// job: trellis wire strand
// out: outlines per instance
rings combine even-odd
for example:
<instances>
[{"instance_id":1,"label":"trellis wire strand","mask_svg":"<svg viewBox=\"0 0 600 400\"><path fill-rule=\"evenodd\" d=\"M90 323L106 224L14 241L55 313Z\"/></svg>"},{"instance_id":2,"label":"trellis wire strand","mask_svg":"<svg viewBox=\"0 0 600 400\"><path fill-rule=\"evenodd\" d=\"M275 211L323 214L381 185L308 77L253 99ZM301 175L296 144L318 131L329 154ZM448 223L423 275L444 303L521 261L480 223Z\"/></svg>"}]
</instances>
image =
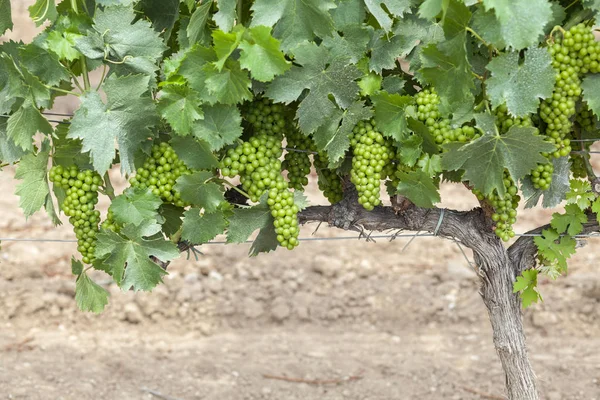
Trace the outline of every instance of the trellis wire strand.
<instances>
[{"instance_id":1,"label":"trellis wire strand","mask_svg":"<svg viewBox=\"0 0 600 400\"><path fill-rule=\"evenodd\" d=\"M73 243L78 241L75 239L63 239L41 238L24 238L0 237L0 241L11 242L50 242ZM401 237L402 238L411 238L411 241L418 237L435 237L434 233L419 233L415 234L397 234L375 235L368 236L369 238L376 239L393 239ZM298 239L298 240L307 242L312 241L325 241L348 240L360 240L362 236L356 235L358 236L345 236L335 237L315 238L307 237ZM591 238L600 237L600 233L593 233L591 234L583 234L575 235L574 238ZM516 233L515 237L542 237L542 234L526 233ZM212 241L203 244L234 244L224 241ZM247 240L242 243L253 243L253 240Z\"/></svg>"}]
</instances>

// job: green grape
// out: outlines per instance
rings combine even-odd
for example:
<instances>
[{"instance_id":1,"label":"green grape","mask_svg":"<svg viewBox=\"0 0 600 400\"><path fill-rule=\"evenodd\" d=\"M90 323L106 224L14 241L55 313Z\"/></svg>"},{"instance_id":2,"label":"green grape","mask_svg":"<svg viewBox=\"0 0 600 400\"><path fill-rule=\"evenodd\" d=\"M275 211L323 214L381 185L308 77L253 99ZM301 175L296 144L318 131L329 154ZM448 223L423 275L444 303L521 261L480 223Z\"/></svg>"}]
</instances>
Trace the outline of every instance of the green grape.
<instances>
[{"instance_id":1,"label":"green grape","mask_svg":"<svg viewBox=\"0 0 600 400\"><path fill-rule=\"evenodd\" d=\"M479 191L474 188L473 193L477 196L478 200L488 202L494 210L494 212L491 217L495 224L494 231L499 238L506 242L515 235L512 225L516 222L517 210L520 199L517 186L510 176L507 170L504 171L503 183L505 188L505 195L501 197L495 189L490 195L485 196Z\"/></svg>"},{"instance_id":2,"label":"green grape","mask_svg":"<svg viewBox=\"0 0 600 400\"><path fill-rule=\"evenodd\" d=\"M100 220L100 212L94 208L98 201L98 188L102 184L102 180L99 174L90 170L80 171L75 165L64 167L59 165L52 167L49 173L49 178L56 186L65 190L66 196L61 205L62 211L69 217L69 221L74 228L78 245L77 249L82 256L82 261L86 264L91 264L95 258L96 239L99 228L98 227Z\"/></svg>"},{"instance_id":3,"label":"green grape","mask_svg":"<svg viewBox=\"0 0 600 400\"><path fill-rule=\"evenodd\" d=\"M579 111L577 112L575 120L579 126L581 132L587 134L586 136L597 137L597 126L598 120L588 106L587 103L581 103ZM587 174L586 163L584 159L585 155L581 154L573 154L572 152L570 160L572 164L571 170L575 178L586 178ZM581 151L589 151L592 143L591 141L580 142Z\"/></svg>"},{"instance_id":4,"label":"green grape","mask_svg":"<svg viewBox=\"0 0 600 400\"><path fill-rule=\"evenodd\" d=\"M308 178L311 168L311 163L308 151L314 151L315 147L311 138L304 136L296 129L292 129L286 132L287 149L295 149L300 151L288 150L285 156L282 168L288 171L288 178L290 186L297 190L303 191L305 186L308 185Z\"/></svg>"},{"instance_id":5,"label":"green grape","mask_svg":"<svg viewBox=\"0 0 600 400\"><path fill-rule=\"evenodd\" d=\"M243 110L243 118L249 125L251 134L248 140L228 149L220 163L220 169L223 176L232 178L239 176L242 187L248 194L251 201L258 202L263 194L268 193L267 203L270 208L278 241L281 246L291 250L299 244L298 208L294 202L294 197L282 175L282 165L281 161L283 133L292 131L286 122L285 110L281 104L274 104L267 99L259 99L246 105Z\"/></svg>"},{"instance_id":6,"label":"green grape","mask_svg":"<svg viewBox=\"0 0 600 400\"><path fill-rule=\"evenodd\" d=\"M130 181L131 187L138 187L144 189L150 189L155 195L160 197L164 202L173 204L179 207L185 207L190 204L182 200L179 191L174 189L177 180L180 176L191 174L192 172L177 155L171 146L166 141L153 146L151 150L151 156L147 158L142 167L137 169L136 174Z\"/></svg>"},{"instance_id":7,"label":"green grape","mask_svg":"<svg viewBox=\"0 0 600 400\"><path fill-rule=\"evenodd\" d=\"M503 104L494 109L494 114L496 117L496 124L501 134L507 133L509 129L513 126L524 127L532 127L533 123L530 116L520 117L512 117L508 114L508 110L507 105Z\"/></svg>"},{"instance_id":8,"label":"green grape","mask_svg":"<svg viewBox=\"0 0 600 400\"><path fill-rule=\"evenodd\" d=\"M390 144L376 128L376 124L373 119L369 122L360 121L353 130L353 132L350 136L350 141L353 152L351 175L351 181L355 186L358 192L358 202L367 210L371 210L376 206L381 205L380 194L380 186L381 180L385 178L388 170L386 167L391 161L395 154L393 148Z\"/></svg>"},{"instance_id":9,"label":"green grape","mask_svg":"<svg viewBox=\"0 0 600 400\"><path fill-rule=\"evenodd\" d=\"M441 114L439 110L439 105L440 101L439 97L433 88L426 88L415 95L415 100L417 104L417 118L427 126L434 139L437 144L445 144L453 142L466 143L479 137L480 136L472 126L466 125L455 128L451 128L451 120L447 118L441 118Z\"/></svg>"},{"instance_id":10,"label":"green grape","mask_svg":"<svg viewBox=\"0 0 600 400\"><path fill-rule=\"evenodd\" d=\"M343 196L343 189L341 177L334 171L328 168L329 161L326 152L319 152L314 158L314 164L318 177L318 186L330 203L334 204L342 200Z\"/></svg>"}]
</instances>

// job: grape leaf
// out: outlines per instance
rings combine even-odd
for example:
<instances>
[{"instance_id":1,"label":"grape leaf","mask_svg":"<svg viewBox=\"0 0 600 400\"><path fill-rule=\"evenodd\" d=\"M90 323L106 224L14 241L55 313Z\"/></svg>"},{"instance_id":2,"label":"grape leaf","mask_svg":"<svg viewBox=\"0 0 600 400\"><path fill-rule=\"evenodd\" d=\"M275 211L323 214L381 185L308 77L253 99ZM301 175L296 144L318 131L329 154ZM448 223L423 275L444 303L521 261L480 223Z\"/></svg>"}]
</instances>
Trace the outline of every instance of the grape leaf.
<instances>
[{"instance_id":1,"label":"grape leaf","mask_svg":"<svg viewBox=\"0 0 600 400\"><path fill-rule=\"evenodd\" d=\"M239 60L242 68L248 69L251 73L252 78L262 82L267 82L272 80L274 76L282 74L290 68L291 63L286 60L283 54L280 50L280 42L271 36L271 28L263 26L257 26L249 29L250 37L246 36L239 46L241 52Z\"/></svg>"},{"instance_id":2,"label":"grape leaf","mask_svg":"<svg viewBox=\"0 0 600 400\"><path fill-rule=\"evenodd\" d=\"M522 275L517 277L515 282L513 286L513 293L521 292L520 296L522 300L523 306L525 308L529 307L532 303L536 303L540 300L542 300L542 297L536 289L537 285L537 281L538 271L534 269L531 269L523 271Z\"/></svg>"},{"instance_id":3,"label":"grape leaf","mask_svg":"<svg viewBox=\"0 0 600 400\"><path fill-rule=\"evenodd\" d=\"M36 133L39 132L49 135L53 132L52 127L45 117L32 105L27 103L8 118L7 125L7 137L24 150L29 151L33 151L33 138Z\"/></svg>"},{"instance_id":4,"label":"grape leaf","mask_svg":"<svg viewBox=\"0 0 600 400\"><path fill-rule=\"evenodd\" d=\"M304 41L312 41L315 36L323 38L331 34L334 28L333 22L329 10L335 8L335 4L330 0L279 0L276 2L269 0L255 0L251 8L253 15L251 26L266 25L264 26L274 27L274 36L281 39L282 43L281 46L286 51L295 47Z\"/></svg>"},{"instance_id":5,"label":"grape leaf","mask_svg":"<svg viewBox=\"0 0 600 400\"><path fill-rule=\"evenodd\" d=\"M109 292L89 278L87 274L83 271L78 277L76 282L75 295L76 304L81 311L100 313L103 311L108 302ZM80 262L73 259L72 262L81 264Z\"/></svg>"},{"instance_id":6,"label":"grape leaf","mask_svg":"<svg viewBox=\"0 0 600 400\"><path fill-rule=\"evenodd\" d=\"M534 237L534 241L538 249L545 259L555 262L559 268L563 271L567 269L567 259L575 253L576 244L576 240L567 235L562 236L552 229L546 229L542 231L542 235Z\"/></svg>"},{"instance_id":7,"label":"grape leaf","mask_svg":"<svg viewBox=\"0 0 600 400\"><path fill-rule=\"evenodd\" d=\"M516 52L504 53L496 57L488 64L487 69L491 72L491 76L486 83L487 88L493 107L506 103L509 113L517 117L522 117L536 112L539 106L539 99L544 99L551 96L554 88L555 72L551 64L552 59L546 48L531 48L525 52L523 62L519 63L520 54Z\"/></svg>"},{"instance_id":8,"label":"grape leaf","mask_svg":"<svg viewBox=\"0 0 600 400\"><path fill-rule=\"evenodd\" d=\"M182 227L182 239L186 240L193 244L197 245L209 242L218 235L224 232L227 226L227 222L223 213L224 212L218 210L212 213L206 213L200 214L201 210L197 208L192 208L184 212L184 218Z\"/></svg>"},{"instance_id":9,"label":"grape leaf","mask_svg":"<svg viewBox=\"0 0 600 400\"><path fill-rule=\"evenodd\" d=\"M270 223L262 229L259 232L257 236L252 243L250 248L249 255L251 257L256 256L261 253L265 253L276 250L279 244L277 240L277 234L273 225Z\"/></svg>"},{"instance_id":10,"label":"grape leaf","mask_svg":"<svg viewBox=\"0 0 600 400\"><path fill-rule=\"evenodd\" d=\"M231 106L219 104L212 106L206 106L204 109L204 119L196 122L193 131L194 136L208 143L212 150L219 150L224 146L235 142L235 140L241 136L242 132L240 110L235 106Z\"/></svg>"},{"instance_id":11,"label":"grape leaf","mask_svg":"<svg viewBox=\"0 0 600 400\"><path fill-rule=\"evenodd\" d=\"M10 55L0 52L0 114L11 113L13 104L17 101L17 98L25 97L27 93L22 82L21 77L12 57Z\"/></svg>"},{"instance_id":12,"label":"grape leaf","mask_svg":"<svg viewBox=\"0 0 600 400\"><path fill-rule=\"evenodd\" d=\"M306 88L310 92L300 103L297 114L300 128L306 134L310 134L326 123L336 109L336 104L331 101L329 95L333 96L338 106L343 109L348 108L353 102L360 88L354 81L362 76L359 70L353 65L349 65L341 58L330 59L327 49L320 47L313 43L305 43L294 50L295 62L303 67L294 66L282 76L276 77L267 90L266 95L278 102L290 103L298 98Z\"/></svg>"},{"instance_id":13,"label":"grape leaf","mask_svg":"<svg viewBox=\"0 0 600 400\"><path fill-rule=\"evenodd\" d=\"M552 17L552 9L550 3L546 0L483 0L483 3L487 10L494 9L496 15L501 25L501 29L504 39L508 46L512 47L517 51L536 44L544 32L545 27Z\"/></svg>"},{"instance_id":14,"label":"grape leaf","mask_svg":"<svg viewBox=\"0 0 600 400\"><path fill-rule=\"evenodd\" d=\"M48 50L54 53L62 60L74 61L79 58L81 54L75 47L77 39L81 38L83 35L71 32L62 32L55 30L48 34L46 39Z\"/></svg>"},{"instance_id":15,"label":"grape leaf","mask_svg":"<svg viewBox=\"0 0 600 400\"><path fill-rule=\"evenodd\" d=\"M419 74L425 81L435 87L440 97L440 110L443 115L447 114L459 109L465 104L472 104L474 96L472 92L475 88L472 73L472 69L467 56L464 36L458 35L452 39L436 44L430 44L421 51L420 56L422 64Z\"/></svg>"},{"instance_id":16,"label":"grape leaf","mask_svg":"<svg viewBox=\"0 0 600 400\"><path fill-rule=\"evenodd\" d=\"M186 29L186 34L190 45L191 45L197 42L204 44L208 44L210 37L210 30L207 23L211 8L213 2L207 1L199 5L191 16L189 23Z\"/></svg>"},{"instance_id":17,"label":"grape leaf","mask_svg":"<svg viewBox=\"0 0 600 400\"><path fill-rule=\"evenodd\" d=\"M133 25L132 22L136 17L131 7L113 6L99 10L95 13L93 30L86 32L85 36L76 39L76 48L91 59L100 59L107 57L118 63L129 61L130 65L134 66L138 63L149 62L153 64L161 57L166 48L158 32L154 31L148 21L144 19L138 19Z\"/></svg>"},{"instance_id":18,"label":"grape leaf","mask_svg":"<svg viewBox=\"0 0 600 400\"><path fill-rule=\"evenodd\" d=\"M67 69L60 63L58 57L54 54L32 43L22 47L19 51L20 60L30 73L37 77L43 82L52 86L58 86L61 81L67 81L71 79Z\"/></svg>"},{"instance_id":19,"label":"grape leaf","mask_svg":"<svg viewBox=\"0 0 600 400\"><path fill-rule=\"evenodd\" d=\"M121 167L121 172L129 174L135 170L134 159L140 148L140 144L155 136L151 129L158 121L154 102L147 92L149 76L137 75L121 77L112 74L104 83L104 88L107 98L107 104L103 103L99 94L94 91L82 94L80 108L76 110L71 124L68 137L82 139L83 145L83 151L90 153L94 169L102 175L109 169L115 156L115 139L118 144Z\"/></svg>"},{"instance_id":20,"label":"grape leaf","mask_svg":"<svg viewBox=\"0 0 600 400\"><path fill-rule=\"evenodd\" d=\"M127 6L132 4L136 2L138 0L96 0L96 3L100 5L107 6L114 6L118 5Z\"/></svg>"},{"instance_id":21,"label":"grape leaf","mask_svg":"<svg viewBox=\"0 0 600 400\"><path fill-rule=\"evenodd\" d=\"M217 57L215 53L214 49L196 45L188 50L184 55L179 68L179 72L188 82L191 88L200 94L202 100L211 103L216 103L216 96L209 93L206 83L206 80L209 74L204 69L210 69L209 63L217 61Z\"/></svg>"},{"instance_id":22,"label":"grape leaf","mask_svg":"<svg viewBox=\"0 0 600 400\"><path fill-rule=\"evenodd\" d=\"M201 207L206 211L210 213L216 211L221 202L225 201L221 185L209 181L214 177L211 172L203 171L195 172L190 175L183 175L177 179L174 189L180 191L182 200Z\"/></svg>"},{"instance_id":23,"label":"grape leaf","mask_svg":"<svg viewBox=\"0 0 600 400\"><path fill-rule=\"evenodd\" d=\"M212 32L213 46L218 59L215 65L218 71L222 70L224 64L232 53L236 50L241 41L244 34L245 28L238 24L232 33L224 32L220 30L215 30Z\"/></svg>"},{"instance_id":24,"label":"grape leaf","mask_svg":"<svg viewBox=\"0 0 600 400\"><path fill-rule=\"evenodd\" d=\"M50 22L54 22L58 16L57 10L56 9L55 0L36 0L36 2L28 8L29 13L30 17L38 28L44 21L49 20Z\"/></svg>"},{"instance_id":25,"label":"grape leaf","mask_svg":"<svg viewBox=\"0 0 600 400\"><path fill-rule=\"evenodd\" d=\"M420 169L415 171L411 171L407 173L401 173L399 177L400 182L397 187L397 193L406 197L417 206L429 208L434 207L434 204L440 202L441 200L438 189L429 174Z\"/></svg>"},{"instance_id":26,"label":"grape leaf","mask_svg":"<svg viewBox=\"0 0 600 400\"><path fill-rule=\"evenodd\" d=\"M317 130L313 136L315 142L319 150L323 151L327 151L330 166L337 164L338 160L343 157L350 145L349 136L355 126L359 121L369 119L373 114L371 107L366 107L363 101L356 101L347 110L343 110L336 109L328 122Z\"/></svg>"},{"instance_id":27,"label":"grape leaf","mask_svg":"<svg viewBox=\"0 0 600 400\"><path fill-rule=\"evenodd\" d=\"M12 29L13 25L11 13L11 7L10 0L0 0L0 35L4 34L6 30Z\"/></svg>"},{"instance_id":28,"label":"grape leaf","mask_svg":"<svg viewBox=\"0 0 600 400\"><path fill-rule=\"evenodd\" d=\"M148 189L134 188L128 188L120 195L114 198L110 206L113 216L115 222L122 225L131 224L135 227L140 228L140 236L150 236L160 231L161 227L157 220L159 216L158 209L162 203L162 200Z\"/></svg>"},{"instance_id":29,"label":"grape leaf","mask_svg":"<svg viewBox=\"0 0 600 400\"><path fill-rule=\"evenodd\" d=\"M439 174L443 170L441 166L441 156L438 154L431 155L426 152L419 160L417 164L421 169L425 173L432 178Z\"/></svg>"},{"instance_id":30,"label":"grape leaf","mask_svg":"<svg viewBox=\"0 0 600 400\"><path fill-rule=\"evenodd\" d=\"M16 194L20 197L19 204L27 218L44 206L50 193L47 177L47 169L49 154L49 150L44 150L36 154L30 153L21 158L15 172L15 179L24 181L16 186Z\"/></svg>"},{"instance_id":31,"label":"grape leaf","mask_svg":"<svg viewBox=\"0 0 600 400\"><path fill-rule=\"evenodd\" d=\"M399 141L408 134L407 117L407 107L414 103L412 96L402 96L398 94L392 94L382 91L371 97L375 111L375 119L379 130L386 136Z\"/></svg>"},{"instance_id":32,"label":"grape leaf","mask_svg":"<svg viewBox=\"0 0 600 400\"><path fill-rule=\"evenodd\" d=\"M189 168L199 170L209 170L218 167L218 161L207 142L201 140L197 140L191 137L187 137L173 136L169 142L178 156Z\"/></svg>"},{"instance_id":33,"label":"grape leaf","mask_svg":"<svg viewBox=\"0 0 600 400\"><path fill-rule=\"evenodd\" d=\"M172 204L162 204L159 210L159 212L162 217L164 221L162 228L163 233L169 237L171 237L177 232L178 232L182 224L182 219L184 210L182 207L178 207Z\"/></svg>"},{"instance_id":34,"label":"grape leaf","mask_svg":"<svg viewBox=\"0 0 600 400\"><path fill-rule=\"evenodd\" d=\"M191 133L195 121L203 118L203 114L200 105L200 101L198 93L186 86L168 85L161 90L157 109L162 118L164 118L178 135L187 135Z\"/></svg>"},{"instance_id":35,"label":"grape leaf","mask_svg":"<svg viewBox=\"0 0 600 400\"><path fill-rule=\"evenodd\" d=\"M268 229L273 227L273 218L270 210L266 202L262 202L256 206L245 208L238 208L234 210L234 214L229 219L229 225L227 235L227 243L244 243L256 229Z\"/></svg>"},{"instance_id":36,"label":"grape leaf","mask_svg":"<svg viewBox=\"0 0 600 400\"><path fill-rule=\"evenodd\" d=\"M582 180L578 179L570 179L570 191L566 195L567 204L576 204L582 211L590 207L591 203L595 200L595 196L592 190L591 184L587 181Z\"/></svg>"},{"instance_id":37,"label":"grape leaf","mask_svg":"<svg viewBox=\"0 0 600 400\"><path fill-rule=\"evenodd\" d=\"M432 19L434 18L443 11L444 17L449 6L449 0L424 0L422 4L419 7L419 16L426 19Z\"/></svg>"},{"instance_id":38,"label":"grape leaf","mask_svg":"<svg viewBox=\"0 0 600 400\"><path fill-rule=\"evenodd\" d=\"M536 134L536 129L531 127L521 127L513 126L505 135L499 135L488 131L481 137L466 145L449 145L443 146L449 150L442 155L442 166L448 170L465 169L463 180L468 181L486 195L496 189L502 196L505 192L503 181L503 170L507 168L514 181L518 181L538 165L548 161L540 153L550 151L555 147L544 140L542 136Z\"/></svg>"},{"instance_id":39,"label":"grape leaf","mask_svg":"<svg viewBox=\"0 0 600 400\"><path fill-rule=\"evenodd\" d=\"M140 237L135 230L126 226L122 229L123 235L107 230L103 230L98 234L95 254L96 258L95 267L109 273L122 290L126 291L132 289L136 291L143 290L148 291L153 289L158 283L162 282L162 277L168 273L151 260L149 256L154 256L164 262L169 261L179 256L179 250L175 244L162 238L152 239L145 239ZM132 233L131 237L126 234Z\"/></svg>"},{"instance_id":40,"label":"grape leaf","mask_svg":"<svg viewBox=\"0 0 600 400\"><path fill-rule=\"evenodd\" d=\"M16 162L23 156L28 153L17 145L11 140L8 137L6 129L7 125L7 119L0 117L0 158L3 162L12 163Z\"/></svg>"},{"instance_id":41,"label":"grape leaf","mask_svg":"<svg viewBox=\"0 0 600 400\"><path fill-rule=\"evenodd\" d=\"M358 81L358 85L360 88L360 92L362 96L371 96L380 90L381 90L382 78L380 75L371 72L362 77L360 81Z\"/></svg>"},{"instance_id":42,"label":"grape leaf","mask_svg":"<svg viewBox=\"0 0 600 400\"><path fill-rule=\"evenodd\" d=\"M404 94L405 90L404 88L407 81L397 76L391 75L383 78L382 85L382 89L387 92L391 94Z\"/></svg>"},{"instance_id":43,"label":"grape leaf","mask_svg":"<svg viewBox=\"0 0 600 400\"><path fill-rule=\"evenodd\" d=\"M583 91L583 98L596 116L600 116L600 76L597 74L589 74L583 79L581 84Z\"/></svg>"},{"instance_id":44,"label":"grape leaf","mask_svg":"<svg viewBox=\"0 0 600 400\"><path fill-rule=\"evenodd\" d=\"M219 71L215 65L209 64L204 67L204 71L206 75L205 85L208 90L209 94L222 104L232 105L251 99L252 95L249 89L251 88L251 82L247 72L240 69L239 61L234 61L228 58L223 69Z\"/></svg>"},{"instance_id":45,"label":"grape leaf","mask_svg":"<svg viewBox=\"0 0 600 400\"><path fill-rule=\"evenodd\" d=\"M138 5L142 10L145 16L149 18L155 31L160 33L164 31L163 36L165 39L169 39L172 30L179 16L179 0L140 0Z\"/></svg>"},{"instance_id":46,"label":"grape leaf","mask_svg":"<svg viewBox=\"0 0 600 400\"><path fill-rule=\"evenodd\" d=\"M569 190L569 181L571 164L567 157L553 158L553 166L554 170L550 187L546 190L535 189L530 177L523 178L521 190L526 201L525 208L531 208L536 206L543 193L542 207L547 208L555 207L566 199L566 194Z\"/></svg>"},{"instance_id":47,"label":"grape leaf","mask_svg":"<svg viewBox=\"0 0 600 400\"><path fill-rule=\"evenodd\" d=\"M365 55L368 49L368 45L372 38L373 32L373 28L369 26L352 25L354 26L348 26L344 29L343 36L336 32L324 39L322 45L329 50L331 58L342 58L346 60L347 64L355 64L362 60L366 61Z\"/></svg>"},{"instance_id":48,"label":"grape leaf","mask_svg":"<svg viewBox=\"0 0 600 400\"><path fill-rule=\"evenodd\" d=\"M381 32L373 39L371 47L371 56L369 62L370 69L378 73L385 69L393 69L396 65L396 60L400 57L405 57L421 43L425 42L430 43L436 43L443 39L443 32L439 24L433 23L429 21L412 16L408 16L398 21L392 32L393 36L388 33Z\"/></svg>"},{"instance_id":49,"label":"grape leaf","mask_svg":"<svg viewBox=\"0 0 600 400\"><path fill-rule=\"evenodd\" d=\"M502 33L501 25L493 11L487 11L483 8L479 8L473 13L472 26L475 32L476 32L488 43L493 44L497 49L502 49L506 47Z\"/></svg>"},{"instance_id":50,"label":"grape leaf","mask_svg":"<svg viewBox=\"0 0 600 400\"><path fill-rule=\"evenodd\" d=\"M358 22L363 22L366 16L364 4L362 0L337 0L337 7L330 10L335 26L340 30L349 25L354 25Z\"/></svg>"},{"instance_id":51,"label":"grape leaf","mask_svg":"<svg viewBox=\"0 0 600 400\"><path fill-rule=\"evenodd\" d=\"M376 19L381 27L386 31L390 31L392 26L393 20L388 13L388 12L393 16L398 17L402 17L405 12L410 12L410 8L414 5L415 1L413 0L364 0L366 6L369 11Z\"/></svg>"},{"instance_id":52,"label":"grape leaf","mask_svg":"<svg viewBox=\"0 0 600 400\"><path fill-rule=\"evenodd\" d=\"M217 0L218 10L215 14L213 18L217 26L223 31L228 32L232 29L236 15L236 8L237 0Z\"/></svg>"},{"instance_id":53,"label":"grape leaf","mask_svg":"<svg viewBox=\"0 0 600 400\"><path fill-rule=\"evenodd\" d=\"M588 219L585 213L575 204L568 204L565 208L565 214L555 213L552 214L551 226L559 233L566 233L571 236L574 236L582 232L583 228L583 223L587 223Z\"/></svg>"}]
</instances>

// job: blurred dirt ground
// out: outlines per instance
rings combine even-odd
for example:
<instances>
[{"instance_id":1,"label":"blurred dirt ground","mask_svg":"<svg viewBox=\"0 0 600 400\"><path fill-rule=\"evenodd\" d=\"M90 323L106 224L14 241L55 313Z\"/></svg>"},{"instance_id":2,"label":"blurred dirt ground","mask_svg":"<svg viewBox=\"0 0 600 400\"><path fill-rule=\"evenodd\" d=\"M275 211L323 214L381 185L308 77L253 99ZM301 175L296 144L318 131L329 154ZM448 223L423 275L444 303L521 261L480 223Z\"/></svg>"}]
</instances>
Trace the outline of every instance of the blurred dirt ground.
<instances>
[{"instance_id":1,"label":"blurred dirt ground","mask_svg":"<svg viewBox=\"0 0 600 400\"><path fill-rule=\"evenodd\" d=\"M382 238L375 243L354 240L305 242L293 252L282 250L248 259L249 245L204 245L199 260L183 258L173 263L163 284L151 293L122 293L102 272L92 276L112 293L107 311L100 315L83 314L76 309L69 259L75 250L74 243L3 242L0 252L0 399L115 399L241 400L260 399L465 400L502 398L504 379L494 348L487 313L480 298L476 276L454 243L432 238L417 238L402 253L407 237L390 242ZM542 400L600 400L600 279L597 271L600 240L592 239L571 261L569 275L554 282L542 281L540 286L545 302L525 312L525 322L532 361L540 382ZM42 212L26 221L18 206L12 168L0 172L0 237L72 239L70 226L54 227ZM472 195L460 186L444 186L444 205L465 210L475 205ZM13 1L16 29L9 37L30 39L33 35L22 13L31 1ZM520 233L548 220L551 214L548 210L522 211L517 228ZM314 237L347 236L351 234L321 226ZM307 192L313 204L324 202L313 182ZM317 225L304 227L301 236L310 237ZM74 111L74 104L59 104L59 111ZM113 173L118 188L123 188L123 181Z\"/></svg>"}]
</instances>

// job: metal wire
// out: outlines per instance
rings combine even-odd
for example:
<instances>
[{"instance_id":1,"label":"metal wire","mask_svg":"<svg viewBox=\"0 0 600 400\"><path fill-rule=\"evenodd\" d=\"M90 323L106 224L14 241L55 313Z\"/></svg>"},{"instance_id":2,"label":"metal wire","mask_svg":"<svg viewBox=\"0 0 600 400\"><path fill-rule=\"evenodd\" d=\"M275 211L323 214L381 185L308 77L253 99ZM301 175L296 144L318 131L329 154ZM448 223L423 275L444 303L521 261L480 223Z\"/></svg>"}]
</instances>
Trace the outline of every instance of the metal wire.
<instances>
[{"instance_id":1,"label":"metal wire","mask_svg":"<svg viewBox=\"0 0 600 400\"><path fill-rule=\"evenodd\" d=\"M49 242L72 243L78 242L76 239L63 239L41 238L26 238L0 237L0 241L13 242ZM417 237L435 237L434 233L421 233L417 232L417 234L397 234L375 235L370 235L369 239L394 239L400 237L411 238L410 243ZM362 236L358 235L359 236L345 236L321 238L307 237L298 239L299 241L308 242L347 240L360 240ZM600 233L593 233L591 234L583 234L572 236L575 238L591 238L600 237ZM520 233L516 233L515 237L542 237L542 234ZM234 244L225 241L213 241L202 244L211 245ZM247 240L241 243L253 243L253 240Z\"/></svg>"}]
</instances>

